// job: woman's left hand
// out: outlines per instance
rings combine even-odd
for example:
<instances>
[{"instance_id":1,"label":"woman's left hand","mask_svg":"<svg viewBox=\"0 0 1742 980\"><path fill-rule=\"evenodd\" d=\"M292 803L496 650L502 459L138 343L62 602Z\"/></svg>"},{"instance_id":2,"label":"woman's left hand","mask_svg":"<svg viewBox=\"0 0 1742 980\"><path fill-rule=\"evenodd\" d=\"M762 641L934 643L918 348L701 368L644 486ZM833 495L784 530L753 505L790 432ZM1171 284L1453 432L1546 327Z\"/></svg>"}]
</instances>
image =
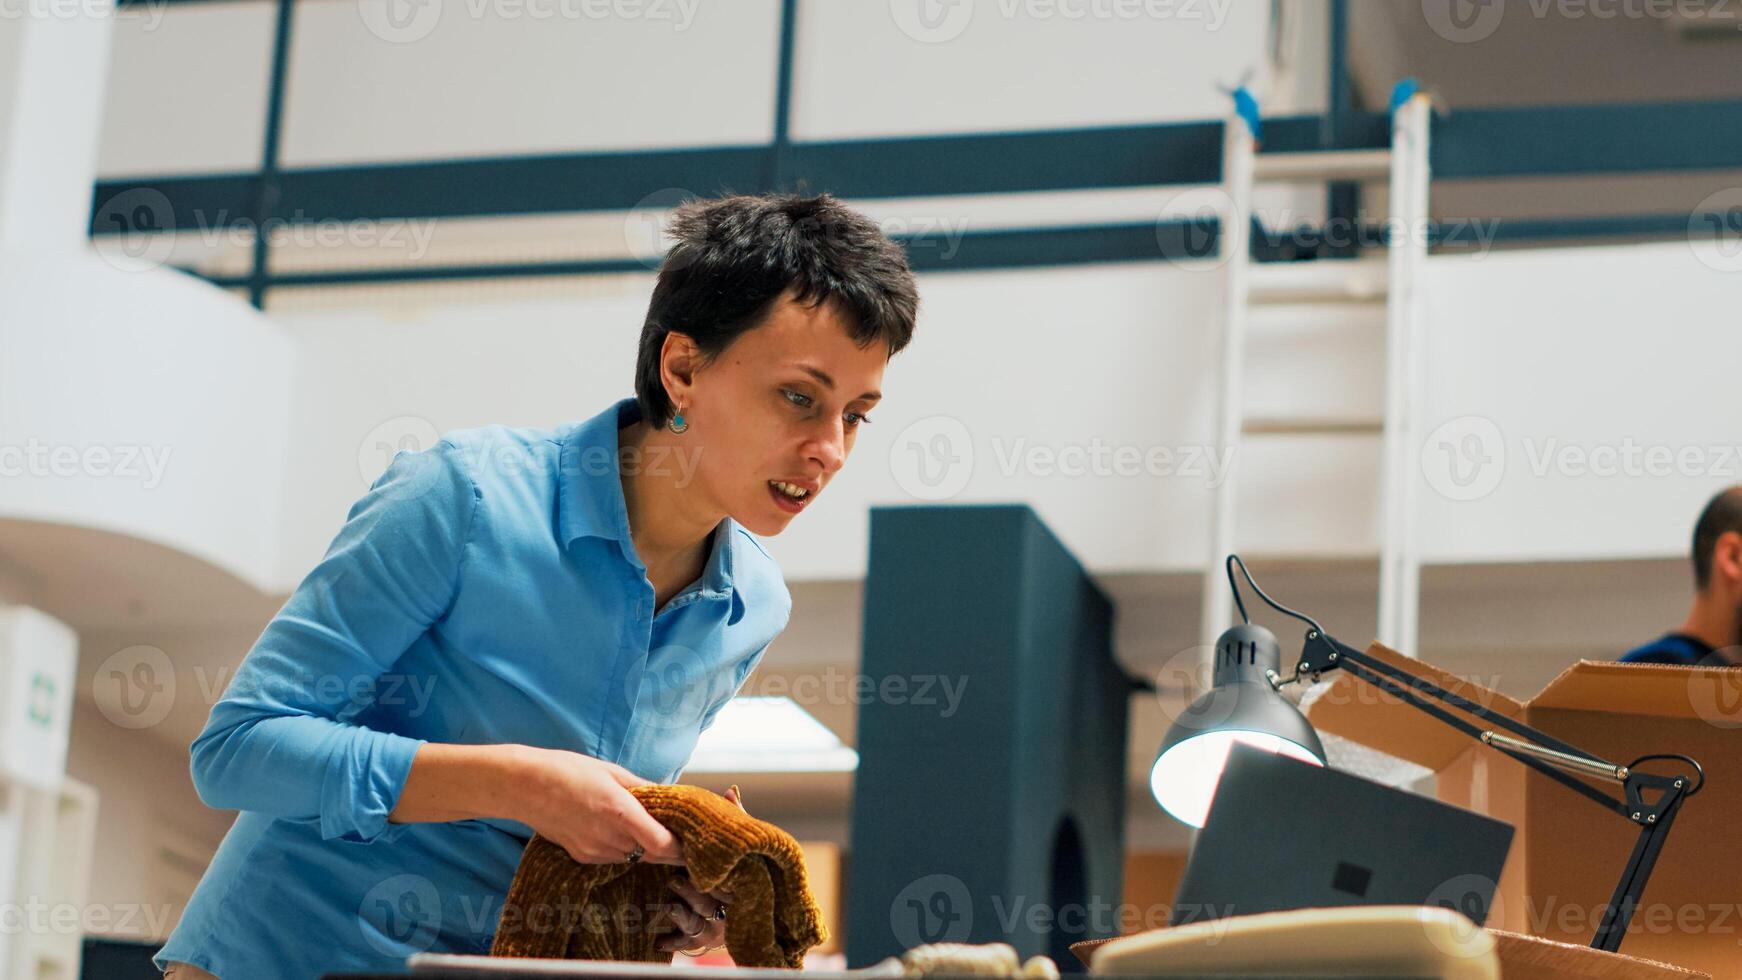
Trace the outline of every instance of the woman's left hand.
<instances>
[{"instance_id":1,"label":"woman's left hand","mask_svg":"<svg viewBox=\"0 0 1742 980\"><path fill-rule=\"evenodd\" d=\"M715 915L729 907L733 897L731 891L725 888L706 892L697 889L689 879L680 877L670 880L671 888L681 901L668 906L667 911L678 932L659 940L657 947L662 952L682 952L694 954L723 946L725 942L725 921ZM735 785L726 790L726 798L743 809L743 803Z\"/></svg>"}]
</instances>

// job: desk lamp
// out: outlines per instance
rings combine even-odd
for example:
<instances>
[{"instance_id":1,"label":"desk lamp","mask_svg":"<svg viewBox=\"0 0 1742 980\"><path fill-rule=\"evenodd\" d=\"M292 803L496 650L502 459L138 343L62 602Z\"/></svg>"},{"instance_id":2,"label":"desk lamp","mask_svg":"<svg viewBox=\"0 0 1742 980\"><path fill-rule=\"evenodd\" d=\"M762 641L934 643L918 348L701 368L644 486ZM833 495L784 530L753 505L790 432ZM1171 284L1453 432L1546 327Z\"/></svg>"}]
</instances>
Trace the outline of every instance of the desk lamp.
<instances>
[{"instance_id":1,"label":"desk lamp","mask_svg":"<svg viewBox=\"0 0 1742 980\"><path fill-rule=\"evenodd\" d=\"M1313 618L1276 603L1260 588L1237 554L1226 559L1228 581L1242 622L1223 633L1216 643L1211 687L1182 713L1163 739L1149 779L1156 800L1179 821L1201 828L1231 746L1240 741L1323 766L1326 752L1308 720L1280 691L1285 684L1315 684L1321 675L1340 668L1640 826L1639 837L1600 922L1591 947L1612 952L1617 951L1681 803L1702 790L1706 776L1697 761L1679 754L1646 755L1620 766L1475 703L1377 659L1330 636ZM1251 590L1273 609L1306 625L1303 649L1292 677L1280 675L1281 647L1273 633L1250 622L1234 573L1237 566ZM1637 771L1640 762L1677 759L1692 769L1698 781L1685 774L1661 775ZM1621 786L1620 799L1576 777L1607 781ZM1483 724L1475 724L1447 708L1473 716Z\"/></svg>"}]
</instances>

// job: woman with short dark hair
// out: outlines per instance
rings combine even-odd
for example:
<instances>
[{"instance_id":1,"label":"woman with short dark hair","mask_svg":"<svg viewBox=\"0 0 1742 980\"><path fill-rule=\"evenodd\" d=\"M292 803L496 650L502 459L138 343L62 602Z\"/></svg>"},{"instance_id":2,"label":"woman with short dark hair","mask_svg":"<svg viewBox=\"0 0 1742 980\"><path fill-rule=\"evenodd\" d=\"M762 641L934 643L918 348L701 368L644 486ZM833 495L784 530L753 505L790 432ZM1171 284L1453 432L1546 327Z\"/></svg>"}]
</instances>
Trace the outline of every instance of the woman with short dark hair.
<instances>
[{"instance_id":1,"label":"woman with short dark hair","mask_svg":"<svg viewBox=\"0 0 1742 980\"><path fill-rule=\"evenodd\" d=\"M639 860L682 865L680 844L641 807L629 788L678 778L697 741L787 623L791 602L779 568L751 535L777 535L829 485L878 399L885 363L911 340L919 299L904 253L869 219L827 196L764 195L693 202L679 209L642 332L632 397L584 421L552 429L489 427L451 432L423 452L401 452L353 508L329 550L264 630L191 748L195 788L210 807L241 810L157 961L175 978L306 979L328 971L393 969L418 950L487 954L523 847L535 830L587 864ZM679 890L664 948L689 952L720 944L729 894Z\"/></svg>"}]
</instances>

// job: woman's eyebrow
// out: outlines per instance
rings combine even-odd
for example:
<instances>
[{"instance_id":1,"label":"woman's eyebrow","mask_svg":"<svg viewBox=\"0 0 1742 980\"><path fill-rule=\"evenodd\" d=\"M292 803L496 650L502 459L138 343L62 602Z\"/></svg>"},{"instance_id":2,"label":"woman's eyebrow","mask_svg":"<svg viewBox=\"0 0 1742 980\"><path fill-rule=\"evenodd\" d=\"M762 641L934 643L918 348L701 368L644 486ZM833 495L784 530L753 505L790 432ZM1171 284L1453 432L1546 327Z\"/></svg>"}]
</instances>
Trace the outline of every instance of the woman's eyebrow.
<instances>
[{"instance_id":1,"label":"woman's eyebrow","mask_svg":"<svg viewBox=\"0 0 1742 980\"><path fill-rule=\"evenodd\" d=\"M810 365L800 364L798 368L810 374L832 391L836 386L831 376L819 369ZM859 396L859 400L879 401L881 397L880 391L869 391Z\"/></svg>"}]
</instances>

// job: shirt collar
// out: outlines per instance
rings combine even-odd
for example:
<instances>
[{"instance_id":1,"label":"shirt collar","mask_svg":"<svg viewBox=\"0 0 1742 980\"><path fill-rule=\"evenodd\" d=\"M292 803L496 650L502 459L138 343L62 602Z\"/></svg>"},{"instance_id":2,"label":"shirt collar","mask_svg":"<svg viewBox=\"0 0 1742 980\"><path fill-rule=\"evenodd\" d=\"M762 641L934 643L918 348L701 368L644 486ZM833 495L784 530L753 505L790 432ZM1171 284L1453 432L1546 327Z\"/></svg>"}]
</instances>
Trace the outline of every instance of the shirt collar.
<instances>
[{"instance_id":1,"label":"shirt collar","mask_svg":"<svg viewBox=\"0 0 1742 980\"><path fill-rule=\"evenodd\" d=\"M590 536L618 541L625 556L645 571L632 542L618 464L619 428L643 417L636 397L623 398L592 418L574 425L561 441L557 522L566 546L578 538ZM728 515L719 522L712 535L711 551L701 579L701 598L736 598L733 581L740 545L736 522Z\"/></svg>"}]
</instances>

